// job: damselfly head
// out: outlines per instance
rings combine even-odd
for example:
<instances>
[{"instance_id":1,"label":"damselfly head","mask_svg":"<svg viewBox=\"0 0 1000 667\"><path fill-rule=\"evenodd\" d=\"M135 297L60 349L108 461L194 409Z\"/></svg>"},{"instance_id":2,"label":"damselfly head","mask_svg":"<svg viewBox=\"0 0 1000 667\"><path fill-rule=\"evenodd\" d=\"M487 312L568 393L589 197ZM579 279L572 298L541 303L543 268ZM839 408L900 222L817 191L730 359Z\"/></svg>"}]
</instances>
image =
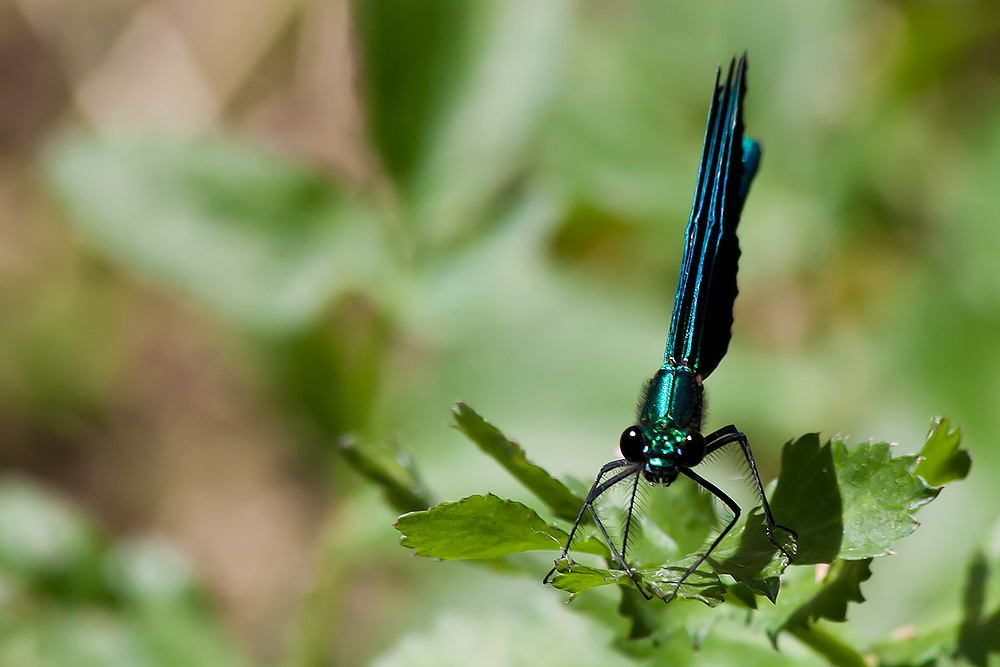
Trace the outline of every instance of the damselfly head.
<instances>
[{"instance_id":1,"label":"damselfly head","mask_svg":"<svg viewBox=\"0 0 1000 667\"><path fill-rule=\"evenodd\" d=\"M648 427L637 427L636 429L645 445L640 459L635 461L643 463L643 475L648 481L658 484L669 484L675 480L681 468L695 467L704 458L706 449L704 437L695 428L680 428L661 423ZM623 433L623 444L626 437Z\"/></svg>"},{"instance_id":2,"label":"damselfly head","mask_svg":"<svg viewBox=\"0 0 1000 667\"><path fill-rule=\"evenodd\" d=\"M657 424L651 427L640 425L634 425L627 428L620 437L620 449L623 457L630 463L642 465L643 477L652 483L669 484L676 478L680 468L688 468L697 465L704 458L706 449L704 437L695 429L684 429Z\"/></svg>"}]
</instances>

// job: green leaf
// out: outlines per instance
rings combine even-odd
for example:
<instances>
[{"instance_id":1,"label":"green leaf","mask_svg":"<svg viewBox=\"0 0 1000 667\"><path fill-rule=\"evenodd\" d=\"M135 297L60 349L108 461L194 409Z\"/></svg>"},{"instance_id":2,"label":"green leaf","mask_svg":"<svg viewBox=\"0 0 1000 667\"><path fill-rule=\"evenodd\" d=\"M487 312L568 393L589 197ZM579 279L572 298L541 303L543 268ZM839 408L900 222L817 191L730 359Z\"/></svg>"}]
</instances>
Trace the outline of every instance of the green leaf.
<instances>
[{"instance_id":1,"label":"green leaf","mask_svg":"<svg viewBox=\"0 0 1000 667\"><path fill-rule=\"evenodd\" d=\"M761 511L755 510L743 516L705 561L689 587L686 580L678 595L717 604L724 588L717 588L719 574L726 574L745 584L749 589L772 600L777 594L780 576L790 561L768 540ZM679 551L673 535L654 525L655 516L648 516L646 511L634 515L629 540L628 560L640 573L643 584L659 597L669 597L679 577L709 548L703 537L713 525L714 515L710 508L704 508L694 494L706 497L693 482L686 488L686 480L679 480L673 486L655 489L656 495L692 499L692 505L682 505L678 512L696 512L691 525L681 525L681 536L691 527L690 536L702 535L702 540L689 543L690 549ZM624 522L624 511L610 503L599 507L602 522L616 544L621 544L621 528ZM790 535L776 527L774 536L791 548ZM589 539L600 539L601 533L593 526ZM571 562L567 569L573 572L578 566ZM655 505L651 497L647 503Z\"/></svg>"},{"instance_id":2,"label":"green leaf","mask_svg":"<svg viewBox=\"0 0 1000 667\"><path fill-rule=\"evenodd\" d=\"M832 562L838 555L843 537L843 505L831 448L829 443L821 447L818 434L811 432L785 444L781 453L781 472L770 501L770 506L777 523L788 526L797 532L794 560L796 565L801 565Z\"/></svg>"},{"instance_id":3,"label":"green leaf","mask_svg":"<svg viewBox=\"0 0 1000 667\"><path fill-rule=\"evenodd\" d=\"M377 220L346 204L339 192L317 172L267 154L249 146L217 138L188 139L163 135L134 140L89 139L62 144L47 156L48 178L73 223L93 247L132 270L195 297L235 323L269 333L301 328L313 322L334 297L345 290L369 285L386 261L384 242Z\"/></svg>"},{"instance_id":4,"label":"green leaf","mask_svg":"<svg viewBox=\"0 0 1000 667\"><path fill-rule=\"evenodd\" d=\"M592 567L578 564L563 559L556 562L556 573L549 582L553 587L571 593L570 600L574 599L579 593L590 588L611 584L630 584L631 580L623 570L609 570L605 568Z\"/></svg>"},{"instance_id":5,"label":"green leaf","mask_svg":"<svg viewBox=\"0 0 1000 667\"><path fill-rule=\"evenodd\" d=\"M724 600L725 587L720 580L717 573L708 570L705 563L685 578L678 589L676 585L681 576L701 557L697 554L693 554L685 558L656 568L646 569L639 572L641 582L649 587L652 592L662 599L670 599L676 588L676 596L683 599L698 600L709 606L716 606Z\"/></svg>"},{"instance_id":6,"label":"green leaf","mask_svg":"<svg viewBox=\"0 0 1000 667\"><path fill-rule=\"evenodd\" d=\"M953 481L964 479L968 475L971 465L971 455L967 450L959 449L961 438L961 427L949 432L949 419L941 417L933 419L926 441L917 456L921 458L916 469L916 474L920 476L932 487L938 487Z\"/></svg>"},{"instance_id":7,"label":"green leaf","mask_svg":"<svg viewBox=\"0 0 1000 667\"><path fill-rule=\"evenodd\" d=\"M507 0L503 2L470 2L476 13L476 39L469 51L468 67L432 132L415 180L414 213L427 237L436 245L459 239L490 213L490 205L517 190L522 172L527 168L540 125L559 90L559 75L568 50L574 7L570 0L551 0L541 3L530 0Z\"/></svg>"},{"instance_id":8,"label":"green leaf","mask_svg":"<svg viewBox=\"0 0 1000 667\"><path fill-rule=\"evenodd\" d=\"M840 441L832 441L832 446L835 466L844 503L844 536L839 554L843 559L860 559L892 554L891 543L912 533L918 525L911 513L937 496L939 489L930 488L923 480L915 475L916 457L910 455L891 459L890 445L886 443L862 443L850 450Z\"/></svg>"},{"instance_id":9,"label":"green leaf","mask_svg":"<svg viewBox=\"0 0 1000 667\"><path fill-rule=\"evenodd\" d=\"M499 463L530 491L547 504L555 515L568 521L574 521L584 501L574 495L564 484L550 475L547 471L528 460L524 451L519 444L503 435L504 434L461 401L452 408L456 427Z\"/></svg>"},{"instance_id":10,"label":"green leaf","mask_svg":"<svg viewBox=\"0 0 1000 667\"><path fill-rule=\"evenodd\" d=\"M378 440L360 439L354 436L346 436L340 442L341 452L347 462L358 472L381 488L388 503L400 513L414 512L426 509L431 505L430 495L412 461L397 440L382 439Z\"/></svg>"},{"instance_id":11,"label":"green leaf","mask_svg":"<svg viewBox=\"0 0 1000 667\"><path fill-rule=\"evenodd\" d=\"M842 558L864 562L854 566L837 566L832 579L821 585L831 587L821 595L818 588L784 601L788 618L800 610L806 619L843 617L847 600L861 601L857 583L867 578L867 559L890 552L891 542L912 532L916 525L910 514L937 495L937 490L929 488L914 472L917 458L910 456L893 459L887 443L863 443L849 450L840 440L820 446L817 434L808 434L786 445L782 454L782 473L770 503L776 517L775 537L790 550L795 547L795 564L809 564ZM753 511L730 532L706 561L706 567L730 576L756 594L774 601L778 598L779 578L789 564L788 558L768 540L761 511ZM644 581L659 594L684 571L678 561L669 561L658 568L640 569ZM573 579L573 593L590 586L618 582L618 577L591 568L581 571L582 582ZM652 564L642 541L649 531L643 515L634 534L631 554L646 554L638 562ZM614 514L603 508L611 531L615 534ZM796 541L780 526L787 526L797 531ZM564 571L576 573L578 565L568 563ZM771 627L784 627L785 619ZM707 514L702 520L709 523Z\"/></svg>"},{"instance_id":12,"label":"green leaf","mask_svg":"<svg viewBox=\"0 0 1000 667\"><path fill-rule=\"evenodd\" d=\"M755 512L749 521L740 523L700 567L683 582L677 593L679 598L699 600L711 606L719 604L726 589L719 579L719 574L727 574L744 583L752 591L773 601L778 591L779 577L789 561L767 540L760 515ZM622 571L591 567L568 561L557 565L558 574L552 581L553 586L576 593L591 587L613 583L635 586ZM701 555L700 551L679 559L675 559L636 570L637 577L648 592L665 599L671 596L678 580ZM598 541L592 534L588 541ZM574 550L581 551L577 546L574 541Z\"/></svg>"},{"instance_id":13,"label":"green leaf","mask_svg":"<svg viewBox=\"0 0 1000 667\"><path fill-rule=\"evenodd\" d=\"M582 565L564 560L556 562L557 573L551 580L551 586L571 593L570 601L582 591L593 587L611 584L621 584L634 587L634 583L628 575L621 570L612 570ZM697 555L658 567L640 570L635 573L641 584L652 594L665 599L672 595L678 579L696 561ZM726 590L716 574L706 569L698 569L686 578L677 591L677 597L692 600L698 600L710 606L715 606L721 603Z\"/></svg>"},{"instance_id":14,"label":"green leaf","mask_svg":"<svg viewBox=\"0 0 1000 667\"><path fill-rule=\"evenodd\" d=\"M769 552L766 561L748 565L754 559L747 547L747 540L741 539L745 529L741 524L732 542L724 542L703 564L683 581L676 594L678 598L697 600L714 607L722 601L726 590L717 573L735 574L756 592L773 598L777 590L777 577L788 562L785 557L773 558ZM557 576L553 577L552 585L575 594L590 587L616 583L623 584L634 588L635 584L623 571L582 565L568 560L563 560L556 563ZM671 597L681 576L702 556L699 552L658 565L634 570L639 582L648 593L666 599ZM769 544L771 553L777 550Z\"/></svg>"},{"instance_id":15,"label":"green leaf","mask_svg":"<svg viewBox=\"0 0 1000 667\"><path fill-rule=\"evenodd\" d=\"M404 536L399 544L416 550L416 555L446 560L457 559L489 559L526 551L545 550L561 550L569 536L553 524L546 523L534 511L520 503L488 494L471 496L455 502L444 502L426 511L414 512L400 516L395 526ZM603 545L588 540L579 544L578 548L588 553L607 555Z\"/></svg>"},{"instance_id":16,"label":"green leaf","mask_svg":"<svg viewBox=\"0 0 1000 667\"><path fill-rule=\"evenodd\" d=\"M627 559L638 570L643 585L654 594L665 598L670 596L678 579L709 548L704 539L715 523L710 497L689 480L682 478L669 487L656 489L643 500L643 511L632 516ZM680 597L700 600L709 604L718 604L725 589L717 575L726 574L745 584L751 590L772 600L777 596L780 576L789 563L788 558L771 543L767 536L760 510L744 515L689 581L685 581L678 593ZM615 499L610 492L599 499L597 510L609 535L619 545L626 516L620 499ZM609 571L584 568L586 587L615 582ZM791 550L791 537L780 528L775 528L775 537ZM604 535L593 525L587 539L602 540ZM570 562L563 569L568 573L576 573L580 565Z\"/></svg>"},{"instance_id":17,"label":"green leaf","mask_svg":"<svg viewBox=\"0 0 1000 667\"><path fill-rule=\"evenodd\" d=\"M779 578L789 564L789 558L774 546L767 536L763 515L760 510L754 510L732 530L709 556L708 561L717 573L729 575L758 595L763 595L773 602L778 594ZM780 528L776 527L773 532L776 540L782 543L787 551L791 551L792 543L788 534Z\"/></svg>"},{"instance_id":18,"label":"green leaf","mask_svg":"<svg viewBox=\"0 0 1000 667\"><path fill-rule=\"evenodd\" d=\"M836 622L846 622L848 602L863 603L865 599L860 589L860 584L871 578L870 559L850 561L838 560L826 574L822 582L822 588L804 605L798 609L787 625L791 626L796 625L805 626L821 618Z\"/></svg>"},{"instance_id":19,"label":"green leaf","mask_svg":"<svg viewBox=\"0 0 1000 667\"><path fill-rule=\"evenodd\" d=\"M836 557L856 560L890 554L892 542L912 533L918 524L911 516L912 512L933 499L939 492L915 474L918 459L913 456L892 458L889 443L862 443L850 449L840 440L831 441L821 447L817 434L809 434L785 445L782 454L782 471L771 504L777 522L795 530L798 534L795 564L812 564L832 561Z\"/></svg>"},{"instance_id":20,"label":"green leaf","mask_svg":"<svg viewBox=\"0 0 1000 667\"><path fill-rule=\"evenodd\" d=\"M407 183L429 142L429 136L445 107L446 101L468 67L467 36L471 27L471 12L476 5L465 0L360 0L351 6L362 59L361 82L369 131L384 167L393 178L403 185Z\"/></svg>"},{"instance_id":21,"label":"green leaf","mask_svg":"<svg viewBox=\"0 0 1000 667\"><path fill-rule=\"evenodd\" d=\"M716 520L712 497L693 481L685 477L681 477L668 487L657 489L656 493L647 494L640 517L641 530L645 534L651 533L654 526L676 545L676 555L690 554L703 546Z\"/></svg>"}]
</instances>

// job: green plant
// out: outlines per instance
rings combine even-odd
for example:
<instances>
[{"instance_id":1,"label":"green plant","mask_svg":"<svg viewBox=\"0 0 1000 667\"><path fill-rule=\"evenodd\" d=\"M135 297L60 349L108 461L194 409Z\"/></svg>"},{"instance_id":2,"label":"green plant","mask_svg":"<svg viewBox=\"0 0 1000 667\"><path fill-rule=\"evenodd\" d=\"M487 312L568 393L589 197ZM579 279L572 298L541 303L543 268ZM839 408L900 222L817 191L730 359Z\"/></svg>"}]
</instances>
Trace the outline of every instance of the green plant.
<instances>
[{"instance_id":1,"label":"green plant","mask_svg":"<svg viewBox=\"0 0 1000 667\"><path fill-rule=\"evenodd\" d=\"M921 665L941 655L958 654L979 665L997 645L991 630L1000 618L1000 609L984 621L982 591L990 564L983 553L973 562L965 615L931 629L857 648L844 641L828 622L843 623L847 618L848 604L865 602L860 586L869 579L871 559L892 554L892 543L918 528L912 513L936 498L946 483L964 479L970 470L970 453L959 448L960 430L949 431L948 419L935 419L919 454L892 458L889 443L866 442L850 447L840 438L821 444L818 434L808 434L784 444L780 475L770 494L775 520L796 530L794 565L789 563L766 541L759 512L748 512L708 561L680 590L681 601L666 609L659 601L643 601L631 580L620 570L560 560L552 586L570 593L570 601L592 587L616 584L621 594L616 611L629 622L616 642L620 650L634 657L659 659L711 641L729 643L735 652L746 629L767 637L777 650L780 635L790 633L835 665L893 664ZM568 538L566 530L583 500L570 489L583 487L577 481L564 484L527 459L524 449L461 402L454 407L455 426L533 493L546 507L541 514L523 504L491 495L476 495L403 514L395 525L403 536L401 543L419 556L476 561L519 575L541 576L548 557L530 553L560 551ZM708 496L682 481L657 492L673 512L646 511L638 533L670 538L644 541L644 565L637 573L641 583L657 593L695 557L715 519ZM393 500L422 493L411 464L401 465L384 456L378 464L369 449L352 447L353 459L367 462L358 468L385 489L387 500L401 509L413 509ZM609 553L593 524L575 540L573 552L596 555L609 563ZM602 607L584 607L583 611L620 628ZM659 545L660 562L650 563L650 551Z\"/></svg>"}]
</instances>

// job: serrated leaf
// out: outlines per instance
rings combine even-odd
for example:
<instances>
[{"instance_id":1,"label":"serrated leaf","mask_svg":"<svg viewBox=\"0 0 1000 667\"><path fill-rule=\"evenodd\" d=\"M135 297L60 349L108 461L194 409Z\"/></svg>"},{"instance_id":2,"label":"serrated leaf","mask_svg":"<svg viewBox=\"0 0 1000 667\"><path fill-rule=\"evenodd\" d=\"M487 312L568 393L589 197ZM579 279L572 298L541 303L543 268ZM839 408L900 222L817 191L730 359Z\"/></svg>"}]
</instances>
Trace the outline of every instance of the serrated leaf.
<instances>
[{"instance_id":1,"label":"serrated leaf","mask_svg":"<svg viewBox=\"0 0 1000 667\"><path fill-rule=\"evenodd\" d=\"M550 579L550 585L561 590L571 593L570 600L574 599L579 593L590 588L611 584L626 584L632 582L623 570L611 570L571 563L564 559L556 562L556 574Z\"/></svg>"},{"instance_id":2,"label":"serrated leaf","mask_svg":"<svg viewBox=\"0 0 1000 667\"><path fill-rule=\"evenodd\" d=\"M585 589L611 584L621 584L634 587L634 583L624 571L593 567L562 560L556 563L556 573L550 582L552 586L571 593L570 601ZM644 569L635 571L636 576L649 593L665 599L672 595L679 579L698 557L694 556L655 568ZM716 574L705 568L700 568L687 577L677 591L677 597L684 599L698 600L710 606L715 606L721 603L726 590Z\"/></svg>"},{"instance_id":3,"label":"serrated leaf","mask_svg":"<svg viewBox=\"0 0 1000 667\"><path fill-rule=\"evenodd\" d=\"M561 482L553 477L544 469L528 460L524 451L518 443L508 438L498 429L478 414L464 403L458 402L452 409L455 420L455 426L474 442L486 453L492 457L523 485L547 505L555 515L568 521L574 521L584 501L575 495Z\"/></svg>"},{"instance_id":4,"label":"serrated leaf","mask_svg":"<svg viewBox=\"0 0 1000 667\"><path fill-rule=\"evenodd\" d=\"M892 458L889 443L862 443L849 450L842 441L832 441L833 456L844 505L844 535L838 557L845 559L862 559L890 554L892 542L913 533L919 523L909 515L914 511L937 496L939 489L930 488L923 480L914 474L916 459L912 456Z\"/></svg>"},{"instance_id":5,"label":"serrated leaf","mask_svg":"<svg viewBox=\"0 0 1000 667\"><path fill-rule=\"evenodd\" d=\"M395 526L403 535L400 545L417 550L415 555L447 560L456 559L489 559L526 551L545 550L561 550L569 536L554 524L546 523L531 509L518 502L502 499L492 494L471 496L455 502L442 503L428 510L406 514L400 517ZM579 550L604 556L607 552L602 545L586 540L577 546Z\"/></svg>"},{"instance_id":6,"label":"serrated leaf","mask_svg":"<svg viewBox=\"0 0 1000 667\"><path fill-rule=\"evenodd\" d=\"M413 512L427 509L431 504L430 495L412 461L397 440L363 440L353 436L346 436L340 442L341 453L351 467L381 488L388 503L401 513Z\"/></svg>"},{"instance_id":7,"label":"serrated leaf","mask_svg":"<svg viewBox=\"0 0 1000 667\"><path fill-rule=\"evenodd\" d=\"M732 576L757 594L765 596L773 601L778 592L779 578L789 560L767 540L760 511L751 513L746 520L741 520L699 568L680 587L677 597L699 600L711 606L721 603L725 588L717 575L724 574ZM681 576L702 554L704 549L680 558L638 569L637 574L641 582L651 593L663 598L669 597ZM583 573L581 589L570 591L576 593L590 587L612 583L632 584L631 580L619 578L620 571L589 567L571 562L557 565L557 571L569 574ZM553 585L560 589L564 587L553 581ZM781 531L777 528L776 532L781 539ZM637 531L636 540L641 536ZM574 541L574 550L578 550Z\"/></svg>"},{"instance_id":8,"label":"serrated leaf","mask_svg":"<svg viewBox=\"0 0 1000 667\"><path fill-rule=\"evenodd\" d=\"M892 542L913 532L917 525L911 513L937 496L939 489L930 488L915 472L916 456L892 457L889 443L863 443L849 449L840 439L831 441L821 447L817 434L809 434L785 445L782 452L782 471L771 504L777 522L795 529L797 536L796 565L830 562L836 557L856 560L890 554Z\"/></svg>"},{"instance_id":9,"label":"serrated leaf","mask_svg":"<svg viewBox=\"0 0 1000 667\"><path fill-rule=\"evenodd\" d=\"M677 583L700 556L694 554L679 561L656 568L640 571L641 582L649 587L652 592L662 599L669 599L674 593L676 587L676 597L691 600L697 600L711 607L718 605L723 601L726 589L719 578L717 573L713 572L704 564L685 578L678 588Z\"/></svg>"},{"instance_id":10,"label":"serrated leaf","mask_svg":"<svg viewBox=\"0 0 1000 667\"><path fill-rule=\"evenodd\" d=\"M207 136L195 139L162 135L133 140L83 140L62 144L47 155L48 179L83 238L95 248L130 269L194 297L236 323L266 333L284 333L310 325L338 293L370 284L388 259L379 223L359 208L350 205L332 185L317 172L243 144Z\"/></svg>"},{"instance_id":11,"label":"serrated leaf","mask_svg":"<svg viewBox=\"0 0 1000 667\"><path fill-rule=\"evenodd\" d=\"M626 523L630 526L626 558L634 568L653 567L682 558L706 545L706 539L712 528L716 525L712 497L692 480L685 477L677 480L671 485L650 487L644 482L639 482L637 504L630 518L627 509L632 503L633 484L626 482L619 483L601 495L595 502L595 508L608 535L616 545L622 545ZM591 520L589 534L596 539L604 539L603 535Z\"/></svg>"},{"instance_id":12,"label":"serrated leaf","mask_svg":"<svg viewBox=\"0 0 1000 667\"><path fill-rule=\"evenodd\" d=\"M961 427L949 432L949 422L947 418L940 417L933 420L925 443L918 454L920 458L916 471L930 486L935 487L963 479L968 475L971 465L971 454L966 450L959 449L961 438Z\"/></svg>"}]
</instances>

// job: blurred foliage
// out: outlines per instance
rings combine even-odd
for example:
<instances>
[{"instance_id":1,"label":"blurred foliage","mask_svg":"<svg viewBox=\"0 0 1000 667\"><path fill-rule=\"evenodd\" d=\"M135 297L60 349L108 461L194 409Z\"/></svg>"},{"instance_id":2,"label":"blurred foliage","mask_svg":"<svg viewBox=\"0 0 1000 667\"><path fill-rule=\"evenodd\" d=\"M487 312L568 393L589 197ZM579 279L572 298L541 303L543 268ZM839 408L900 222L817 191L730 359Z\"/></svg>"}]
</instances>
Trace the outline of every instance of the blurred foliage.
<instances>
[{"instance_id":1,"label":"blurred foliage","mask_svg":"<svg viewBox=\"0 0 1000 667\"><path fill-rule=\"evenodd\" d=\"M75 224L94 246L166 284L193 295L243 326L271 331L298 328L313 322L335 295L379 273L381 253L376 227L357 215L345 214L341 195L315 172L280 161L249 147L212 138L182 141L174 137L146 137L137 141L83 141L62 147L49 161L51 183L72 211ZM142 233L135 233L135 220L142 220Z\"/></svg>"},{"instance_id":2,"label":"blurred foliage","mask_svg":"<svg viewBox=\"0 0 1000 667\"><path fill-rule=\"evenodd\" d=\"M1000 513L996 404L1000 398L1000 230L995 182L1000 178L1000 9L986 0L801 4L777 0L734 11L731 3L437 0L229 3L41 3L0 1L0 272L0 421L6 433L0 464L31 475L5 480L0 499L0 664L247 664L225 635L235 627L260 664L473 664L474 655L503 664L733 664L819 664L808 646L848 663L867 645L866 659L890 665L988 661L996 622L996 547L979 540ZM547 568L530 554L491 552L480 568L428 567L393 546L392 513L426 508L435 498L481 497L438 506L454 520L475 520L492 502L544 533L512 532L516 545L556 544L558 527L525 506L533 493L563 523L587 487L545 471L587 477L608 459L639 387L661 355L714 67L745 48L750 54L747 128L764 146L763 166L741 223L742 258L733 345L710 385L710 423L736 423L751 437L762 473L810 469L812 477L781 477L773 493L779 521L794 522L808 563L836 560L827 571L790 567L774 608L765 600L746 622L765 577L736 585L712 571L703 583L725 582L725 603L713 610L687 600L649 608L614 571L574 568L577 584L610 578L625 585L589 589L567 609L533 579ZM790 434L823 430L916 443L926 416L945 412L964 427L964 444L978 456L970 477L923 510L924 528L896 545L915 525L909 513L971 468L946 420L918 459L890 455L888 446L804 437L779 450ZM704 542L712 513L703 496L679 482L650 503L651 530L672 536L678 560ZM239 617L251 597L219 593L240 580L263 600L264 584L248 574L316 565L298 615L275 603L250 624ZM268 550L224 546L299 521L325 524L316 548L285 544L301 557L279 565ZM493 414L535 457L469 411L457 426L513 475L503 475L444 427L447 406L460 398ZM119 537L162 527L189 549L212 595L206 595L171 546ZM291 510L240 522L207 500L206 488L258 513L268 498ZM195 527L177 528L176 497L195 507ZM347 461L386 492L384 504L342 462ZM180 481L171 497L162 490L174 478L200 480L202 496ZM253 478L248 468L279 476L271 487ZM872 481L845 485L846 471ZM223 431L241 447L222 450ZM274 586L298 602L299 589Z\"/></svg>"},{"instance_id":3,"label":"blurred foliage","mask_svg":"<svg viewBox=\"0 0 1000 667\"><path fill-rule=\"evenodd\" d=\"M212 665L235 666L251 664L224 631L205 595L195 583L188 563L175 548L163 539L114 541L60 496L25 479L7 476L0 480L0 582L3 592L0 614L3 640L0 644L0 665Z\"/></svg>"}]
</instances>

